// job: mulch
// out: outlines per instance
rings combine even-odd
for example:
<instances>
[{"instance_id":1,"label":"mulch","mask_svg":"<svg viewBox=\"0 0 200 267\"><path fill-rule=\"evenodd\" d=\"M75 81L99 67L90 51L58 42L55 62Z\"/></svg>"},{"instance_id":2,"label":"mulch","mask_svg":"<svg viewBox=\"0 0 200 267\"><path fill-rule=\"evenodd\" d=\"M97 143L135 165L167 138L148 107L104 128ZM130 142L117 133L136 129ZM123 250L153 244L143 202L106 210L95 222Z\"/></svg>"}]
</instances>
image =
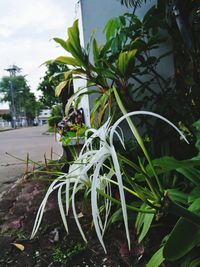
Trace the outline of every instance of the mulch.
<instances>
[{"instance_id":1,"label":"mulch","mask_svg":"<svg viewBox=\"0 0 200 267\"><path fill-rule=\"evenodd\" d=\"M82 239L73 218L72 214L68 217L69 231L69 236L65 231L62 223L57 205L57 195L52 195L48 200L41 226L37 235L34 239L30 240L31 233L38 208L45 194L47 185L42 180L25 180L18 181L9 191L4 194L0 204L0 266L5 267L9 266L12 267L23 267L78 266L105 266L103 267L133 266L144 267L144 247L137 242L134 231L132 234L132 250L128 251L126 239L124 233L123 225L120 223L108 230L104 238L107 250L106 255L97 238L93 227L90 210L86 210L84 215L81 219L81 223L83 227L88 240L87 245ZM81 206L81 202L77 201L77 207Z\"/></svg>"}]
</instances>

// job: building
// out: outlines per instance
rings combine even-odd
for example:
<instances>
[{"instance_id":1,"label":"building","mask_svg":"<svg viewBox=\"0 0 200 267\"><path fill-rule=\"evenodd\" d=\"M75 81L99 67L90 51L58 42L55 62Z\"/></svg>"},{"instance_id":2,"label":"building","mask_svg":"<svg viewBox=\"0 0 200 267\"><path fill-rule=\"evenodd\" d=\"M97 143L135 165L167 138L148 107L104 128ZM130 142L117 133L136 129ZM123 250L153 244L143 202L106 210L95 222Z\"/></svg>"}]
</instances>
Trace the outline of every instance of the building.
<instances>
[{"instance_id":1,"label":"building","mask_svg":"<svg viewBox=\"0 0 200 267\"><path fill-rule=\"evenodd\" d=\"M47 123L48 116L49 118L51 115L51 109L43 109L39 114L38 119L38 123L41 125L45 124L46 123Z\"/></svg>"},{"instance_id":2,"label":"building","mask_svg":"<svg viewBox=\"0 0 200 267\"><path fill-rule=\"evenodd\" d=\"M5 119L4 115L10 115L10 111L11 110L7 109L3 108L5 109L0 109L0 130L8 129L11 128L11 122Z\"/></svg>"}]
</instances>

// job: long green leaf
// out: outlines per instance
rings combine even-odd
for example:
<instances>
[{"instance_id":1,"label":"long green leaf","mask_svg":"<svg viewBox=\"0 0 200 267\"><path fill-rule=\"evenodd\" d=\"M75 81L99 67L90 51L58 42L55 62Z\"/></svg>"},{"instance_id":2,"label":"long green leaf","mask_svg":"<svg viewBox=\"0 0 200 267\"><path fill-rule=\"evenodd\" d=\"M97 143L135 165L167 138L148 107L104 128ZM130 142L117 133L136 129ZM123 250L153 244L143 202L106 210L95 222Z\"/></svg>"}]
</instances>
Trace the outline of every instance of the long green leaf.
<instances>
[{"instance_id":1,"label":"long green leaf","mask_svg":"<svg viewBox=\"0 0 200 267\"><path fill-rule=\"evenodd\" d=\"M182 217L181 217L176 224L173 229L164 247L163 254L167 261L168 260L174 261L179 259L185 255L195 247L200 241L200 226L197 225L186 219ZM194 201L194 202L189 208L189 210L195 213L200 213L200 198L199 198Z\"/></svg>"},{"instance_id":2,"label":"long green leaf","mask_svg":"<svg viewBox=\"0 0 200 267\"><path fill-rule=\"evenodd\" d=\"M160 265L165 259L163 256L163 247L161 247L152 257L148 263L147 263L146 267L159 267Z\"/></svg>"},{"instance_id":3,"label":"long green leaf","mask_svg":"<svg viewBox=\"0 0 200 267\"><path fill-rule=\"evenodd\" d=\"M80 67L82 66L80 62L78 62L80 61L72 57L60 56L61 57L57 57L55 60L55 62L62 63L69 65L75 66L76 68L76 66Z\"/></svg>"},{"instance_id":4,"label":"long green leaf","mask_svg":"<svg viewBox=\"0 0 200 267\"><path fill-rule=\"evenodd\" d=\"M137 234L139 234L139 243L143 240L146 235L147 234L153 220L154 216L154 214L148 214L142 213L138 213L138 215L136 221L135 226L137 230ZM141 209L146 209L148 206L146 204L142 204Z\"/></svg>"},{"instance_id":5,"label":"long green leaf","mask_svg":"<svg viewBox=\"0 0 200 267\"><path fill-rule=\"evenodd\" d=\"M68 81L64 81L62 82L56 87L55 92L55 96L60 96L61 93L65 86L67 85Z\"/></svg>"},{"instance_id":6,"label":"long green leaf","mask_svg":"<svg viewBox=\"0 0 200 267\"><path fill-rule=\"evenodd\" d=\"M67 50L66 40L65 42L63 39L59 38L53 38L53 40L59 44L66 50Z\"/></svg>"}]
</instances>

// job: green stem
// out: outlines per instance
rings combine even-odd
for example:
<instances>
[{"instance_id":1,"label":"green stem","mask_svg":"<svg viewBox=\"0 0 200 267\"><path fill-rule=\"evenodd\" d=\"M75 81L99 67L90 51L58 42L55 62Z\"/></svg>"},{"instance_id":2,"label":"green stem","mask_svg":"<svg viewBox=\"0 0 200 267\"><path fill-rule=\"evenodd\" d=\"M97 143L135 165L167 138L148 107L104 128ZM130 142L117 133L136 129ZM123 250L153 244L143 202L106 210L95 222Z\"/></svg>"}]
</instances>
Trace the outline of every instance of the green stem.
<instances>
[{"instance_id":1,"label":"green stem","mask_svg":"<svg viewBox=\"0 0 200 267\"><path fill-rule=\"evenodd\" d=\"M147 160L155 178L158 185L159 190L162 194L164 192L162 186L158 177L156 173L149 155L146 149L142 139L137 129L133 123L130 117L127 117L126 119L132 132L136 139L144 154ZM113 89L117 103L123 115L127 114L127 112L122 102L116 89L116 88ZM160 195L153 187L150 181L147 178L147 182L151 190L154 194L157 199L159 199L158 194Z\"/></svg>"},{"instance_id":2,"label":"green stem","mask_svg":"<svg viewBox=\"0 0 200 267\"><path fill-rule=\"evenodd\" d=\"M137 208L130 205L126 205L127 208L135 212L139 212L143 213L154 214L156 213L156 210L149 210ZM104 197L108 199L112 202L116 204L122 205L120 204L122 203L118 200L110 196L99 189L97 187L97 192Z\"/></svg>"}]
</instances>

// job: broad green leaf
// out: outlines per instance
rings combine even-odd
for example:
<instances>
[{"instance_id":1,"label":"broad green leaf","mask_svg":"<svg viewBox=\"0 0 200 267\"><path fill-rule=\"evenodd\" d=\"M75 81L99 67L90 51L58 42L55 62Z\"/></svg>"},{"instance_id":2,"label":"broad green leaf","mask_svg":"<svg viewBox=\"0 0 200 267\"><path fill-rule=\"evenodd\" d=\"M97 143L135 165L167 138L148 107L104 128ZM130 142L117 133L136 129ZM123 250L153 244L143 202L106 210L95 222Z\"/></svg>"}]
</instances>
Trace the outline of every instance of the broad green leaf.
<instances>
[{"instance_id":1,"label":"broad green leaf","mask_svg":"<svg viewBox=\"0 0 200 267\"><path fill-rule=\"evenodd\" d=\"M92 126L94 124L95 116L96 113L98 109L106 107L106 104L110 95L112 90L110 89L107 91L102 95L98 98L96 100L94 104L92 109L91 110L91 122ZM100 115L99 120L101 116L102 115L103 117L103 114L102 114L98 114L99 117ZM104 114L103 110L102 111Z\"/></svg>"},{"instance_id":2,"label":"broad green leaf","mask_svg":"<svg viewBox=\"0 0 200 267\"><path fill-rule=\"evenodd\" d=\"M191 205L190 204L189 210L197 213L200 214L200 196L196 199L195 200Z\"/></svg>"},{"instance_id":3,"label":"broad green leaf","mask_svg":"<svg viewBox=\"0 0 200 267\"><path fill-rule=\"evenodd\" d=\"M200 265L200 258L196 258L198 259L195 259L190 263L189 267L199 267Z\"/></svg>"},{"instance_id":4,"label":"broad green leaf","mask_svg":"<svg viewBox=\"0 0 200 267\"><path fill-rule=\"evenodd\" d=\"M40 65L42 66L45 65L49 65L53 63L55 61L53 60L48 60L44 62Z\"/></svg>"},{"instance_id":5,"label":"broad green leaf","mask_svg":"<svg viewBox=\"0 0 200 267\"><path fill-rule=\"evenodd\" d=\"M81 66L80 62L76 59L72 57L61 56L55 59L55 61L59 63L63 63L69 65L76 66L74 67L78 66Z\"/></svg>"},{"instance_id":6,"label":"broad green leaf","mask_svg":"<svg viewBox=\"0 0 200 267\"><path fill-rule=\"evenodd\" d=\"M66 40L65 42L63 39L59 38L53 38L53 40L59 44L66 50L67 50Z\"/></svg>"},{"instance_id":7,"label":"broad green leaf","mask_svg":"<svg viewBox=\"0 0 200 267\"><path fill-rule=\"evenodd\" d=\"M67 85L68 81L64 81L62 82L56 87L55 92L55 96L60 96L61 93L65 86Z\"/></svg>"},{"instance_id":8,"label":"broad green leaf","mask_svg":"<svg viewBox=\"0 0 200 267\"><path fill-rule=\"evenodd\" d=\"M127 53L125 52L121 52L119 55L118 64L118 68L121 74L124 75L125 75L128 64L128 60Z\"/></svg>"},{"instance_id":9,"label":"broad green leaf","mask_svg":"<svg viewBox=\"0 0 200 267\"><path fill-rule=\"evenodd\" d=\"M115 73L110 70L102 68L100 69L98 69L98 73L101 73L99 74L107 78L115 80L116 78Z\"/></svg>"},{"instance_id":10,"label":"broad green leaf","mask_svg":"<svg viewBox=\"0 0 200 267\"><path fill-rule=\"evenodd\" d=\"M82 50L80 42L79 32L78 25L78 20L74 20L76 21L73 24L73 26L68 28L68 36L67 45L67 49L70 49L69 53L70 51L74 57L74 54L80 58L82 58Z\"/></svg>"},{"instance_id":11,"label":"broad green leaf","mask_svg":"<svg viewBox=\"0 0 200 267\"><path fill-rule=\"evenodd\" d=\"M161 173L167 172L178 169L183 167L186 168L197 166L200 166L200 161L198 160L185 160L179 161L172 157L165 156L160 158L159 158L152 161L154 166L156 169L158 173L159 174L163 174ZM147 170L149 170L149 166L147 166Z\"/></svg>"},{"instance_id":12,"label":"broad green leaf","mask_svg":"<svg viewBox=\"0 0 200 267\"><path fill-rule=\"evenodd\" d=\"M118 68L121 74L124 75L125 75L129 66L129 65L132 61L135 56L135 55L137 51L135 48L134 50L132 50L128 52L122 52L119 54L118 63Z\"/></svg>"},{"instance_id":13,"label":"broad green leaf","mask_svg":"<svg viewBox=\"0 0 200 267\"><path fill-rule=\"evenodd\" d=\"M183 175L191 181L196 185L198 185L200 181L200 171L195 167L199 167L200 165L200 161L198 160L184 160L180 161L175 159L172 157L165 156L167 157L162 157L158 159L153 160L153 165L158 175L175 170ZM151 169L148 165L146 169L149 175L152 176L153 174Z\"/></svg>"},{"instance_id":14,"label":"broad green leaf","mask_svg":"<svg viewBox=\"0 0 200 267\"><path fill-rule=\"evenodd\" d=\"M188 199L189 204L193 203L194 201L195 200L200 197L200 186L197 187L192 190L192 192L190 192Z\"/></svg>"},{"instance_id":15,"label":"broad green leaf","mask_svg":"<svg viewBox=\"0 0 200 267\"><path fill-rule=\"evenodd\" d=\"M179 259L185 255L195 247L200 241L200 226L198 226L190 221L182 217L181 217L176 224L173 229L169 236L169 237L164 247L163 254L166 260L169 260L174 261ZM189 208L189 210L195 213L200 213L200 198L198 198L192 204Z\"/></svg>"},{"instance_id":16,"label":"broad green leaf","mask_svg":"<svg viewBox=\"0 0 200 267\"><path fill-rule=\"evenodd\" d=\"M194 168L186 168L183 166L182 168L178 168L177 171L182 174L187 178L194 184L197 186L199 185L200 179L200 171L198 169Z\"/></svg>"},{"instance_id":17,"label":"broad green leaf","mask_svg":"<svg viewBox=\"0 0 200 267\"><path fill-rule=\"evenodd\" d=\"M164 247L163 253L165 258L168 260L174 261L179 259L182 257L194 248L200 241L200 227L181 217L170 234L170 236L166 243Z\"/></svg>"},{"instance_id":18,"label":"broad green leaf","mask_svg":"<svg viewBox=\"0 0 200 267\"><path fill-rule=\"evenodd\" d=\"M168 189L167 191L170 197L173 201L178 202L183 204L187 204L188 202L188 198L189 194L184 193L176 189Z\"/></svg>"},{"instance_id":19,"label":"broad green leaf","mask_svg":"<svg viewBox=\"0 0 200 267\"><path fill-rule=\"evenodd\" d=\"M147 263L146 267L159 267L160 265L165 259L163 256L163 247L161 247L152 257L148 263Z\"/></svg>"},{"instance_id":20,"label":"broad green leaf","mask_svg":"<svg viewBox=\"0 0 200 267\"><path fill-rule=\"evenodd\" d=\"M112 38L113 37L115 37L116 33L118 30L121 24L122 24L120 19L119 17L115 17L115 18L110 19L105 26L104 30L102 31L106 33L106 40L108 40Z\"/></svg>"}]
</instances>

